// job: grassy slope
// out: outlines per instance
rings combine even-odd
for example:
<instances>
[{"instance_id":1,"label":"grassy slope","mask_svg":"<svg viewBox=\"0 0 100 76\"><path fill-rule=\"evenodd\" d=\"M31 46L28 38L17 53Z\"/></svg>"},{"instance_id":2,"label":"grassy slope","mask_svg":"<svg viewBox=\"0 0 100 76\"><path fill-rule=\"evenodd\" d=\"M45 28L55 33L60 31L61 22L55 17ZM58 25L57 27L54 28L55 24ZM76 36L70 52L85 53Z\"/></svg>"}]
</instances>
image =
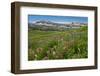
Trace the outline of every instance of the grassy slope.
<instances>
[{"instance_id":1,"label":"grassy slope","mask_svg":"<svg viewBox=\"0 0 100 76\"><path fill-rule=\"evenodd\" d=\"M87 27L81 27L80 29L76 29L65 31L42 31L29 29L28 42L28 59L31 60L40 60L55 59L68 59L83 58L87 58Z\"/></svg>"}]
</instances>

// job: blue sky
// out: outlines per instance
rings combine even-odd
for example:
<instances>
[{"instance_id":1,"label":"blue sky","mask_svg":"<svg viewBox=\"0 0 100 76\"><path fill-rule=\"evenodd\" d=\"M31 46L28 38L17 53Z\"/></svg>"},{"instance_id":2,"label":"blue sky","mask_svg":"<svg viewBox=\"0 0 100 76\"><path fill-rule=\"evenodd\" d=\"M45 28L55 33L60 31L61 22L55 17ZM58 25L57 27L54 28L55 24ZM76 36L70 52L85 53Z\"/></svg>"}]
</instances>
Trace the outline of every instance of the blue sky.
<instances>
[{"instance_id":1,"label":"blue sky","mask_svg":"<svg viewBox=\"0 0 100 76\"><path fill-rule=\"evenodd\" d=\"M59 16L45 15L28 15L28 22L30 23L42 20L55 22L59 22L63 23L70 22L77 22L84 23L88 23L88 17L84 17L70 16Z\"/></svg>"}]
</instances>

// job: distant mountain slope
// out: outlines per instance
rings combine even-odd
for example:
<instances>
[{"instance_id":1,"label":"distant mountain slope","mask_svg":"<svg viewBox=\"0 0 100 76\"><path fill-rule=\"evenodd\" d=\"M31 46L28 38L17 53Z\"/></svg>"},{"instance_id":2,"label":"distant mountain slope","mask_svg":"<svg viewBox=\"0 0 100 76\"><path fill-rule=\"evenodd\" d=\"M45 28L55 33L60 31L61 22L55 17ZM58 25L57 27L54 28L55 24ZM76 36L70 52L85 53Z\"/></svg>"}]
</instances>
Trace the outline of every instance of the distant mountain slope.
<instances>
[{"instance_id":1,"label":"distant mountain slope","mask_svg":"<svg viewBox=\"0 0 100 76\"><path fill-rule=\"evenodd\" d=\"M30 28L44 30L65 30L71 28L80 28L81 26L85 26L88 25L84 23L72 22L68 22L70 23L66 22L65 24L52 22L50 21L37 21L34 23L28 23L28 25Z\"/></svg>"}]
</instances>

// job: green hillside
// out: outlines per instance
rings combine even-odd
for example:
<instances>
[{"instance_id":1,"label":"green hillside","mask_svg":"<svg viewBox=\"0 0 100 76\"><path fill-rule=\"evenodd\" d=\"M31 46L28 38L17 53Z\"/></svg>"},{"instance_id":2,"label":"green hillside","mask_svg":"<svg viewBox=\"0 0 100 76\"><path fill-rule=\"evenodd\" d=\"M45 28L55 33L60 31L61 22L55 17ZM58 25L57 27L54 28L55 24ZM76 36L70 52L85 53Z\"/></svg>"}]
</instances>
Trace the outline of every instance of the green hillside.
<instances>
[{"instance_id":1,"label":"green hillside","mask_svg":"<svg viewBox=\"0 0 100 76\"><path fill-rule=\"evenodd\" d=\"M63 31L53 31L51 30L47 31L39 30L35 30L31 28L29 28L28 33L28 60L43 60L58 59L75 59L86 58L88 57L88 53L87 48L88 50L87 39L88 41L87 35L88 37L87 32L87 26L85 26L75 29L70 29Z\"/></svg>"}]
</instances>

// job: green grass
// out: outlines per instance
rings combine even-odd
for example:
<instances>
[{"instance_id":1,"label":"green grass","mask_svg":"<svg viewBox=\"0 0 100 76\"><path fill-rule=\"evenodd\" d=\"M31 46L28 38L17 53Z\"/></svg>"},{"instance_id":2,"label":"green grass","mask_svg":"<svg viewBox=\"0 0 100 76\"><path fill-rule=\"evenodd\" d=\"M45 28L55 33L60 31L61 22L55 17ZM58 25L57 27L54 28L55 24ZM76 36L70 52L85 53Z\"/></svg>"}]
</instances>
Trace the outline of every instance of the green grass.
<instances>
[{"instance_id":1,"label":"green grass","mask_svg":"<svg viewBox=\"0 0 100 76\"><path fill-rule=\"evenodd\" d=\"M88 57L87 44L87 39L88 41L87 35L88 37L87 32L87 27L85 26L86 27L82 27L78 29L72 29L64 31L48 31L34 30L30 28L29 27L28 36L28 60L46 60L50 59L48 60L53 59L75 59L86 58Z\"/></svg>"}]
</instances>

